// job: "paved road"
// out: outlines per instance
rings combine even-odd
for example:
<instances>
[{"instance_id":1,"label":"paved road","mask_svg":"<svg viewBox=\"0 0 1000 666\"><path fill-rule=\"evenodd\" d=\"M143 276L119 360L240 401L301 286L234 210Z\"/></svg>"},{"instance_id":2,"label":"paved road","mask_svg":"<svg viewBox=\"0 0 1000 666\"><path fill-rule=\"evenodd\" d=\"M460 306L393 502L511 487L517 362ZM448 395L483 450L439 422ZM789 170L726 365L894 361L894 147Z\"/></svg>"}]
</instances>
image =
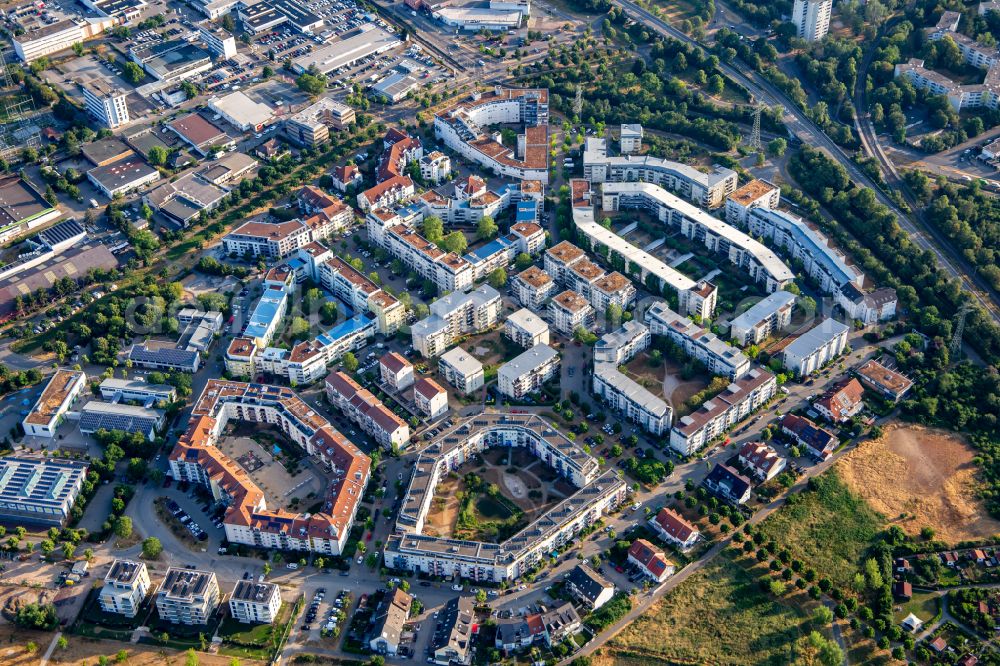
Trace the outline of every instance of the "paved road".
<instances>
[{"instance_id":1,"label":"paved road","mask_svg":"<svg viewBox=\"0 0 1000 666\"><path fill-rule=\"evenodd\" d=\"M947 274L961 279L964 287L991 315L996 321L1000 322L1000 309L990 296L977 287L976 281L963 272L950 258L947 252L912 220L908 218L882 190L865 174L858 167L840 147L836 144L784 94L759 73L751 69L720 63L719 67L724 74L744 87L757 99L773 107L782 107L784 114L784 121L790 131L807 145L824 149L843 166L853 180L863 186L872 189L877 199L892 211L901 226L918 246L932 252ZM641 23L664 35L703 50L703 45L636 4L630 0L614 0L625 12Z\"/></svg>"}]
</instances>

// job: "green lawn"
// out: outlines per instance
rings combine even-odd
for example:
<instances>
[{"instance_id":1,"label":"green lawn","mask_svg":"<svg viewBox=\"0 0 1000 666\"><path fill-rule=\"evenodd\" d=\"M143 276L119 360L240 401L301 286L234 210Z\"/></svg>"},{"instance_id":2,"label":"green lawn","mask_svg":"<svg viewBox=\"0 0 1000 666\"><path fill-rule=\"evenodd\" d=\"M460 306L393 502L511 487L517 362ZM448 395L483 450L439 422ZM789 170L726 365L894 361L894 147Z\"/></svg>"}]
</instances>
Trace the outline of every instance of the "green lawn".
<instances>
[{"instance_id":1,"label":"green lawn","mask_svg":"<svg viewBox=\"0 0 1000 666\"><path fill-rule=\"evenodd\" d=\"M780 547L787 547L795 558L800 559L823 576L829 577L837 586L847 586L859 570L864 552L882 528L885 518L877 513L861 498L853 494L841 481L834 470L814 478L816 490L808 490L800 494L794 503L785 505L760 525L760 530L766 539L774 539Z\"/></svg>"},{"instance_id":2,"label":"green lawn","mask_svg":"<svg viewBox=\"0 0 1000 666\"><path fill-rule=\"evenodd\" d=\"M786 605L773 600L759 585L759 570L749 570L744 562L734 561L729 553L722 553L702 570L680 585L647 613L630 625L609 644L613 663L625 665L708 664L721 665L774 665L795 663L794 645L799 638L812 630L808 611L793 603Z\"/></svg>"},{"instance_id":3,"label":"green lawn","mask_svg":"<svg viewBox=\"0 0 1000 666\"><path fill-rule=\"evenodd\" d=\"M894 618L897 623L900 622L911 613L915 614L919 618L926 623L933 619L939 613L939 606L938 599L933 593L914 593L911 600L900 606L901 610L894 613Z\"/></svg>"}]
</instances>

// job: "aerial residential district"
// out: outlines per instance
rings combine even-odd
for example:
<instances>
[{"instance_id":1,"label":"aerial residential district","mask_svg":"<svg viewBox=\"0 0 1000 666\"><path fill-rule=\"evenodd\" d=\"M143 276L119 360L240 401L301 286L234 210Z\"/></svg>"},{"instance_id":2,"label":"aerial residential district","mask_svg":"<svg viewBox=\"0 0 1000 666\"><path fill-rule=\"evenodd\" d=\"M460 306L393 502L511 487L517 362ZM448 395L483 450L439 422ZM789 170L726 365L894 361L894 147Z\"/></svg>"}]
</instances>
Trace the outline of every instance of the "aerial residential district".
<instances>
[{"instance_id":1,"label":"aerial residential district","mask_svg":"<svg viewBox=\"0 0 1000 666\"><path fill-rule=\"evenodd\" d=\"M0 4L0 534L0 664L251 666L267 664L609 665L666 664L1000 664L1000 162L1000 1L928 0L331 0L17 0Z\"/></svg>"}]
</instances>

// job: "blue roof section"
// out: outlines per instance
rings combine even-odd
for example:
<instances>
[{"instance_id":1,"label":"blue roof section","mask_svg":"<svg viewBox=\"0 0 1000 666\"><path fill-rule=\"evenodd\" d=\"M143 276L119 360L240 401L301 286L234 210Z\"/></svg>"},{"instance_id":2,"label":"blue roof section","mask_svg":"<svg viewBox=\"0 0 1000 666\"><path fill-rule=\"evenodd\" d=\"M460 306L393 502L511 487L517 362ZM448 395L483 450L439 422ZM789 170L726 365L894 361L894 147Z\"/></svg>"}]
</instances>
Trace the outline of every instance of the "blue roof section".
<instances>
[{"instance_id":1,"label":"blue roof section","mask_svg":"<svg viewBox=\"0 0 1000 666\"><path fill-rule=\"evenodd\" d=\"M505 238L501 237L494 240L484 245L469 252L464 258L471 263L477 263L483 261L496 254L504 251L513 244Z\"/></svg>"},{"instance_id":2,"label":"blue roof section","mask_svg":"<svg viewBox=\"0 0 1000 666\"><path fill-rule=\"evenodd\" d=\"M261 337L265 335L267 329L278 313L282 302L287 296L283 291L281 298L273 298L268 295L263 296L254 309L244 334L249 337Z\"/></svg>"},{"instance_id":3,"label":"blue roof section","mask_svg":"<svg viewBox=\"0 0 1000 666\"><path fill-rule=\"evenodd\" d=\"M524 200L517 203L516 208L518 212L525 210L529 210L533 212L537 210L537 202L532 199Z\"/></svg>"},{"instance_id":4,"label":"blue roof section","mask_svg":"<svg viewBox=\"0 0 1000 666\"><path fill-rule=\"evenodd\" d=\"M294 271L305 266L305 262L298 258L291 258L286 262L289 268Z\"/></svg>"},{"instance_id":5,"label":"blue roof section","mask_svg":"<svg viewBox=\"0 0 1000 666\"><path fill-rule=\"evenodd\" d=\"M375 317L366 313L354 317L345 321L316 338L321 344L326 345L332 344L335 341L359 332L372 325Z\"/></svg>"},{"instance_id":6,"label":"blue roof section","mask_svg":"<svg viewBox=\"0 0 1000 666\"><path fill-rule=\"evenodd\" d=\"M520 193L520 184L506 183L494 191L502 197L508 192L513 193Z\"/></svg>"}]
</instances>

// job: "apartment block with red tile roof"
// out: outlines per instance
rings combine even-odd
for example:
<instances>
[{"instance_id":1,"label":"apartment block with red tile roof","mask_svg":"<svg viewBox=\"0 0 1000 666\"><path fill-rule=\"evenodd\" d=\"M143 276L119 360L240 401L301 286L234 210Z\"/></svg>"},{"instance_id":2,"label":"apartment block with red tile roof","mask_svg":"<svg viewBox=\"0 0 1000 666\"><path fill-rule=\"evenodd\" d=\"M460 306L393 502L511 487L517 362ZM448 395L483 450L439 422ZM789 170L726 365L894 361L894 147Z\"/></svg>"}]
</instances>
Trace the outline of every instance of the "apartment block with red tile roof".
<instances>
[{"instance_id":1,"label":"apartment block with red tile roof","mask_svg":"<svg viewBox=\"0 0 1000 666\"><path fill-rule=\"evenodd\" d=\"M380 375L382 384L391 390L397 392L401 391L413 385L414 381L414 374L413 365L403 356L395 352L388 352L379 359Z\"/></svg>"},{"instance_id":2,"label":"apartment block with red tile roof","mask_svg":"<svg viewBox=\"0 0 1000 666\"><path fill-rule=\"evenodd\" d=\"M410 442L409 426L369 391L362 387L345 373L341 371L330 373L325 382L326 394L331 403L359 425L363 430L369 434L382 446L387 449L401 449Z\"/></svg>"},{"instance_id":3,"label":"apartment block with red tile roof","mask_svg":"<svg viewBox=\"0 0 1000 666\"><path fill-rule=\"evenodd\" d=\"M207 486L215 498L228 505L223 520L229 542L258 547L339 555L343 550L369 477L370 459L289 388L259 384L211 379L194 405L188 428L178 441L169 457L171 477ZM273 424L310 455L318 455L328 463L333 473L320 510L310 514L296 514L280 509L268 509L263 492L244 469L217 448L218 439L230 420Z\"/></svg>"},{"instance_id":4,"label":"apartment block with red tile roof","mask_svg":"<svg viewBox=\"0 0 1000 666\"><path fill-rule=\"evenodd\" d=\"M449 407L447 390L430 378L419 378L414 385L414 399L417 409L432 421L447 413Z\"/></svg>"}]
</instances>

